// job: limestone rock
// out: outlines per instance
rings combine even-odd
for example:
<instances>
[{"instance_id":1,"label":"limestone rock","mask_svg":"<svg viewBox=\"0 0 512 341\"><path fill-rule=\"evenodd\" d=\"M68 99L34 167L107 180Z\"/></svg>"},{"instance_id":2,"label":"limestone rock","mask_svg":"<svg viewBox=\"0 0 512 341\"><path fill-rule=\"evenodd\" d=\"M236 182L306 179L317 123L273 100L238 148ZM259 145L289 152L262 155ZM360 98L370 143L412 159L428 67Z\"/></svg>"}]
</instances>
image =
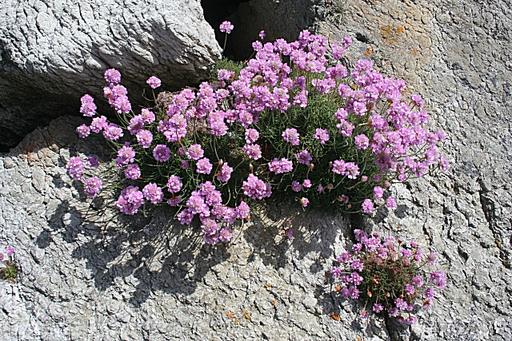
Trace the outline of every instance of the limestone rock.
<instances>
[{"instance_id":1,"label":"limestone rock","mask_svg":"<svg viewBox=\"0 0 512 341\"><path fill-rule=\"evenodd\" d=\"M58 116L78 112L79 98L85 91L99 96L103 85L102 74L107 67L117 67L122 71L125 83L136 98L140 98L143 83L150 75L158 75L166 88L171 89L197 82L207 76L206 67L220 56L220 48L214 37L213 30L205 20L199 0L149 1L92 0L80 1L31 1L5 0L0 3L0 131L2 138L0 146L12 146L28 132Z\"/></svg>"}]
</instances>

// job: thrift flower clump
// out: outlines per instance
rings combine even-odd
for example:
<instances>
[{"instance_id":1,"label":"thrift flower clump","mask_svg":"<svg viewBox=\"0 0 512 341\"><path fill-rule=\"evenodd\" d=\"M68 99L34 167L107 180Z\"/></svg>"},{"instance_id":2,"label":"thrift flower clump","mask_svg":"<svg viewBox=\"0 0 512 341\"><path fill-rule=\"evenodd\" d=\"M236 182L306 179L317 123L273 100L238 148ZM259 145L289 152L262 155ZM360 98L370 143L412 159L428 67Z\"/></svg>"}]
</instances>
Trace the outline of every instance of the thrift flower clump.
<instances>
[{"instance_id":1,"label":"thrift flower clump","mask_svg":"<svg viewBox=\"0 0 512 341\"><path fill-rule=\"evenodd\" d=\"M119 174L121 187L116 205L122 213L131 215L150 205L168 205L177 210L177 219L183 224L199 224L205 242L213 244L230 240L236 225L249 218L251 205L264 200L291 198L302 208L318 206L338 208L345 211L372 214L379 206L396 207L396 200L388 191L393 182L406 182L411 176L422 176L438 168L447 168L447 162L438 150L445 134L427 129L429 116L419 95L405 96L405 82L379 73L370 60L359 60L351 70L346 67L342 59L351 42L348 37L341 42L329 42L326 37L303 31L296 41L288 42L281 38L273 42L264 42L264 31L253 44L255 56L242 64L221 60L216 66L211 80L203 82L195 89L187 88L171 93L159 90L166 86L155 76L148 77L146 84L155 92L156 102L139 109L131 105L127 90L121 83L121 73L114 69L106 70L102 95L118 117L114 121L99 113L92 94L83 95L80 111L90 122L77 127L77 135L82 138L94 135L102 136L114 147L112 164ZM85 160L72 156L67 166L70 177L84 184L86 196L95 197L102 188L102 180L89 172L96 166ZM230 22L223 22L219 30L227 35L235 28Z\"/></svg>"},{"instance_id":2,"label":"thrift flower clump","mask_svg":"<svg viewBox=\"0 0 512 341\"><path fill-rule=\"evenodd\" d=\"M434 265L436 256L432 253L425 253L421 247L415 242L406 243L391 237L382 237L376 233L369 235L360 230L355 230L356 242L349 251L342 252L336 259L335 265L331 268L331 274L335 284L335 293L343 298L362 302L364 308L362 316L368 316L368 311L380 315L385 314L405 324L414 324L417 320L417 314L420 309L430 307L437 293L446 287L447 280L445 272L427 270L427 266Z\"/></svg>"},{"instance_id":3,"label":"thrift flower clump","mask_svg":"<svg viewBox=\"0 0 512 341\"><path fill-rule=\"evenodd\" d=\"M4 248L0 248L0 278L7 280L11 280L12 281L16 279L18 272L18 268L15 263L14 260L15 249L10 244Z\"/></svg>"}]
</instances>

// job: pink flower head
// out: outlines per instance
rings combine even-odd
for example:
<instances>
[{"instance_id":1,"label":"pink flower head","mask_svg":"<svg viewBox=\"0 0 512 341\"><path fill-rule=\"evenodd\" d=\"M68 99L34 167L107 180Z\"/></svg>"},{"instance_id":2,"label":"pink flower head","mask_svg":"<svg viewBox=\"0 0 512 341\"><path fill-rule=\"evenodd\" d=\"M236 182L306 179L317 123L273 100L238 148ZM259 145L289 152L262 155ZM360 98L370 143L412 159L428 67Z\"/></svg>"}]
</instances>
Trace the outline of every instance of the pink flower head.
<instances>
[{"instance_id":1,"label":"pink flower head","mask_svg":"<svg viewBox=\"0 0 512 341\"><path fill-rule=\"evenodd\" d=\"M375 200L382 199L384 192L383 188L379 186L375 186L373 190L374 196Z\"/></svg>"},{"instance_id":2,"label":"pink flower head","mask_svg":"<svg viewBox=\"0 0 512 341\"><path fill-rule=\"evenodd\" d=\"M364 150L368 148L369 144L369 140L367 136L363 134L362 134L355 136L354 140L357 149Z\"/></svg>"},{"instance_id":3,"label":"pink flower head","mask_svg":"<svg viewBox=\"0 0 512 341\"><path fill-rule=\"evenodd\" d=\"M15 253L15 250L13 246L10 245L6 247L6 254L9 258L10 257Z\"/></svg>"},{"instance_id":4,"label":"pink flower head","mask_svg":"<svg viewBox=\"0 0 512 341\"><path fill-rule=\"evenodd\" d=\"M291 172L293 169L293 162L285 158L280 158L282 159L275 159L271 161L268 165L269 171L276 174L281 174Z\"/></svg>"},{"instance_id":5,"label":"pink flower head","mask_svg":"<svg viewBox=\"0 0 512 341\"><path fill-rule=\"evenodd\" d=\"M152 89L155 89L161 86L161 80L157 77L156 76L152 76L148 78L146 82Z\"/></svg>"},{"instance_id":6,"label":"pink flower head","mask_svg":"<svg viewBox=\"0 0 512 341\"><path fill-rule=\"evenodd\" d=\"M379 312L383 311L384 307L382 304L376 303L375 303L372 308L373 312L377 313L381 313Z\"/></svg>"},{"instance_id":7,"label":"pink flower head","mask_svg":"<svg viewBox=\"0 0 512 341\"><path fill-rule=\"evenodd\" d=\"M175 175L171 175L168 180L167 183L167 188L170 193L178 193L182 188L182 183L181 178Z\"/></svg>"},{"instance_id":8,"label":"pink flower head","mask_svg":"<svg viewBox=\"0 0 512 341\"><path fill-rule=\"evenodd\" d=\"M241 201L239 205L236 208L236 217L239 219L248 219L250 215L250 208L248 204L244 201Z\"/></svg>"},{"instance_id":9,"label":"pink flower head","mask_svg":"<svg viewBox=\"0 0 512 341\"><path fill-rule=\"evenodd\" d=\"M161 188L157 185L154 183L149 183L143 188L142 192L145 199L149 201L153 204L156 205L162 202L163 198L163 192Z\"/></svg>"},{"instance_id":10,"label":"pink flower head","mask_svg":"<svg viewBox=\"0 0 512 341\"><path fill-rule=\"evenodd\" d=\"M310 179L307 179L303 180L302 186L306 189L308 189L312 187L312 183Z\"/></svg>"},{"instance_id":11,"label":"pink flower head","mask_svg":"<svg viewBox=\"0 0 512 341\"><path fill-rule=\"evenodd\" d=\"M362 204L361 207L363 213L368 214L372 214L374 211L374 207L373 202L369 199L365 199Z\"/></svg>"},{"instance_id":12,"label":"pink flower head","mask_svg":"<svg viewBox=\"0 0 512 341\"><path fill-rule=\"evenodd\" d=\"M217 175L217 179L222 182L228 182L231 177L231 175L233 170L234 169L227 164L228 163L223 163L219 172Z\"/></svg>"},{"instance_id":13,"label":"pink flower head","mask_svg":"<svg viewBox=\"0 0 512 341\"><path fill-rule=\"evenodd\" d=\"M111 85L115 85L120 83L121 81L121 73L117 70L113 68L109 69L107 69L104 74L105 81L109 84Z\"/></svg>"},{"instance_id":14,"label":"pink flower head","mask_svg":"<svg viewBox=\"0 0 512 341\"><path fill-rule=\"evenodd\" d=\"M85 180L84 181L84 191L89 198L93 198L96 197L101 190L102 188L102 182L100 178L96 176L94 176Z\"/></svg>"},{"instance_id":15,"label":"pink flower head","mask_svg":"<svg viewBox=\"0 0 512 341\"><path fill-rule=\"evenodd\" d=\"M326 129L317 128L315 131L314 138L317 139L320 143L321 144L325 144L329 139L330 138L329 133Z\"/></svg>"},{"instance_id":16,"label":"pink flower head","mask_svg":"<svg viewBox=\"0 0 512 341\"><path fill-rule=\"evenodd\" d=\"M246 144L243 148L244 153L250 158L254 160L256 160L260 159L262 155L261 151L261 147L257 144Z\"/></svg>"},{"instance_id":17,"label":"pink flower head","mask_svg":"<svg viewBox=\"0 0 512 341\"><path fill-rule=\"evenodd\" d=\"M433 284L439 288L442 289L446 287L447 281L446 275L444 272L440 271L435 271L430 274L430 279Z\"/></svg>"},{"instance_id":18,"label":"pink flower head","mask_svg":"<svg viewBox=\"0 0 512 341\"><path fill-rule=\"evenodd\" d=\"M297 192L303 191L302 190L302 184L297 181L292 181L291 186L292 191Z\"/></svg>"},{"instance_id":19,"label":"pink flower head","mask_svg":"<svg viewBox=\"0 0 512 341\"><path fill-rule=\"evenodd\" d=\"M80 180L82 177L84 173L85 167L83 162L81 158L76 156L70 158L66 166L68 173L72 178L76 180Z\"/></svg>"},{"instance_id":20,"label":"pink flower head","mask_svg":"<svg viewBox=\"0 0 512 341\"><path fill-rule=\"evenodd\" d=\"M359 174L359 168L356 163L350 162L346 162L343 160L335 160L332 165L332 169L333 173L345 176L350 179L356 179L356 178Z\"/></svg>"},{"instance_id":21,"label":"pink flower head","mask_svg":"<svg viewBox=\"0 0 512 341\"><path fill-rule=\"evenodd\" d=\"M76 131L79 137L83 139L89 136L90 134L90 129L88 125L82 124L76 128Z\"/></svg>"},{"instance_id":22,"label":"pink flower head","mask_svg":"<svg viewBox=\"0 0 512 341\"><path fill-rule=\"evenodd\" d=\"M112 141L116 141L122 137L123 137L124 133L123 134L123 129L116 125L117 124L112 124L108 124L108 126L103 129L103 135L107 140Z\"/></svg>"},{"instance_id":23,"label":"pink flower head","mask_svg":"<svg viewBox=\"0 0 512 341\"><path fill-rule=\"evenodd\" d=\"M99 133L108 127L108 122L106 117L104 116L99 116L101 117L96 117L92 119L92 121L90 125L90 128L91 132L95 133Z\"/></svg>"},{"instance_id":24,"label":"pink flower head","mask_svg":"<svg viewBox=\"0 0 512 341\"><path fill-rule=\"evenodd\" d=\"M255 143L258 140L259 136L259 132L255 129L251 128L247 128L245 132L245 139L247 144Z\"/></svg>"},{"instance_id":25,"label":"pink flower head","mask_svg":"<svg viewBox=\"0 0 512 341\"><path fill-rule=\"evenodd\" d=\"M309 204L310 202L308 198L303 197L300 199L300 203L303 208L306 208Z\"/></svg>"},{"instance_id":26,"label":"pink flower head","mask_svg":"<svg viewBox=\"0 0 512 341\"><path fill-rule=\"evenodd\" d=\"M134 162L136 153L132 147L128 145L123 145L118 151L116 161L116 165L120 166L129 164Z\"/></svg>"},{"instance_id":27,"label":"pink flower head","mask_svg":"<svg viewBox=\"0 0 512 341\"><path fill-rule=\"evenodd\" d=\"M142 148L146 149L150 147L153 140L153 134L148 130L140 130L136 135L137 142L142 146Z\"/></svg>"},{"instance_id":28,"label":"pink flower head","mask_svg":"<svg viewBox=\"0 0 512 341\"><path fill-rule=\"evenodd\" d=\"M153 156L157 162L166 162L170 157L170 150L167 146L162 144L157 144L153 150Z\"/></svg>"},{"instance_id":29,"label":"pink flower head","mask_svg":"<svg viewBox=\"0 0 512 341\"><path fill-rule=\"evenodd\" d=\"M234 25L229 21L225 21L221 23L219 27L220 31L227 34L230 34L234 28Z\"/></svg>"},{"instance_id":30,"label":"pink flower head","mask_svg":"<svg viewBox=\"0 0 512 341\"><path fill-rule=\"evenodd\" d=\"M141 111L141 115L143 119L144 124L150 124L154 122L155 120L155 115L151 110L144 108Z\"/></svg>"},{"instance_id":31,"label":"pink flower head","mask_svg":"<svg viewBox=\"0 0 512 341\"><path fill-rule=\"evenodd\" d=\"M395 198L391 196L386 199L386 207L389 209L395 209L397 208L397 204Z\"/></svg>"},{"instance_id":32,"label":"pink flower head","mask_svg":"<svg viewBox=\"0 0 512 341\"><path fill-rule=\"evenodd\" d=\"M203 150L201 145L199 144L193 144L188 148L187 152L187 156L191 159L194 160L198 160L201 159L204 155L204 150Z\"/></svg>"},{"instance_id":33,"label":"pink flower head","mask_svg":"<svg viewBox=\"0 0 512 341\"><path fill-rule=\"evenodd\" d=\"M208 158L201 158L203 159L199 159L196 164L196 172L200 174L210 174L211 171L213 166Z\"/></svg>"},{"instance_id":34,"label":"pink flower head","mask_svg":"<svg viewBox=\"0 0 512 341\"><path fill-rule=\"evenodd\" d=\"M136 180L140 178L141 174L141 172L139 166L136 164L130 164L125 168L124 173L125 177L128 179L132 180Z\"/></svg>"},{"instance_id":35,"label":"pink flower head","mask_svg":"<svg viewBox=\"0 0 512 341\"><path fill-rule=\"evenodd\" d=\"M81 97L81 104L80 113L81 113L86 117L92 117L96 114L96 110L97 108L94 102L94 99L89 95L87 94Z\"/></svg>"},{"instance_id":36,"label":"pink flower head","mask_svg":"<svg viewBox=\"0 0 512 341\"><path fill-rule=\"evenodd\" d=\"M288 128L283 131L282 136L285 142L287 142L294 146L296 146L300 144L300 141L299 134L295 128Z\"/></svg>"},{"instance_id":37,"label":"pink flower head","mask_svg":"<svg viewBox=\"0 0 512 341\"><path fill-rule=\"evenodd\" d=\"M265 31L263 30L261 30L258 35L261 40L265 40L264 39L266 35Z\"/></svg>"},{"instance_id":38,"label":"pink flower head","mask_svg":"<svg viewBox=\"0 0 512 341\"><path fill-rule=\"evenodd\" d=\"M123 214L132 215L136 214L144 202L144 198L143 194L138 187L134 186L129 186L124 189L116 202L116 205Z\"/></svg>"},{"instance_id":39,"label":"pink flower head","mask_svg":"<svg viewBox=\"0 0 512 341\"><path fill-rule=\"evenodd\" d=\"M301 164L308 165L310 164L312 160L312 156L310 154L307 150L304 150L296 154L296 157L299 163Z\"/></svg>"},{"instance_id":40,"label":"pink flower head","mask_svg":"<svg viewBox=\"0 0 512 341\"><path fill-rule=\"evenodd\" d=\"M270 184L266 183L261 180L256 176L250 173L248 177L243 183L242 188L245 195L253 199L257 200L261 200L270 197L271 193L271 189Z\"/></svg>"}]
</instances>

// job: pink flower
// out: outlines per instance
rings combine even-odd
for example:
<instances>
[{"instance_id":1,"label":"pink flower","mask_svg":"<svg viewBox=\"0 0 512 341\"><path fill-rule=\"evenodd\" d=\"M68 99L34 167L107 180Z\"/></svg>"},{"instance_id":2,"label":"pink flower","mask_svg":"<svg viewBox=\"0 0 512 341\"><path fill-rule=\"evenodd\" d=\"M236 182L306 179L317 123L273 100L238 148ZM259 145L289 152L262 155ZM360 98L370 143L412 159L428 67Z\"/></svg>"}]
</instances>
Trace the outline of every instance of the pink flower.
<instances>
[{"instance_id":1,"label":"pink flower","mask_svg":"<svg viewBox=\"0 0 512 341\"><path fill-rule=\"evenodd\" d=\"M96 110L97 108L94 102L94 99L89 95L87 94L81 97L81 105L80 112L86 117L92 117L96 114Z\"/></svg>"},{"instance_id":2,"label":"pink flower","mask_svg":"<svg viewBox=\"0 0 512 341\"><path fill-rule=\"evenodd\" d=\"M311 155L310 154L307 150L304 150L296 154L296 157L299 163L301 164L308 165L311 163L312 159Z\"/></svg>"},{"instance_id":3,"label":"pink flower","mask_svg":"<svg viewBox=\"0 0 512 341\"><path fill-rule=\"evenodd\" d=\"M200 174L210 174L211 171L213 166L212 165L208 158L203 158L199 160L198 160L196 164L196 172Z\"/></svg>"},{"instance_id":4,"label":"pink flower","mask_svg":"<svg viewBox=\"0 0 512 341\"><path fill-rule=\"evenodd\" d=\"M287 142L294 146L296 146L300 144L300 141L299 134L295 128L287 128L282 134L282 136L285 142Z\"/></svg>"},{"instance_id":5,"label":"pink flower","mask_svg":"<svg viewBox=\"0 0 512 341\"><path fill-rule=\"evenodd\" d=\"M104 74L105 81L110 84L113 85L119 84L121 81L121 75L119 71L113 68L109 69L107 69Z\"/></svg>"},{"instance_id":6,"label":"pink flower","mask_svg":"<svg viewBox=\"0 0 512 341\"><path fill-rule=\"evenodd\" d=\"M76 131L79 137L83 139L89 136L90 132L90 129L88 125L82 124L76 128Z\"/></svg>"},{"instance_id":7,"label":"pink flower","mask_svg":"<svg viewBox=\"0 0 512 341\"><path fill-rule=\"evenodd\" d=\"M234 169L227 164L228 163L223 163L223 164L218 174L217 175L217 179L222 182L228 182L231 177L231 174L233 170Z\"/></svg>"},{"instance_id":8,"label":"pink flower","mask_svg":"<svg viewBox=\"0 0 512 341\"><path fill-rule=\"evenodd\" d=\"M157 185L154 183L148 183L143 189L142 191L144 198L152 203L152 204L156 205L162 202L163 198L163 192L161 188Z\"/></svg>"},{"instance_id":9,"label":"pink flower","mask_svg":"<svg viewBox=\"0 0 512 341\"><path fill-rule=\"evenodd\" d=\"M141 207L144 201L144 197L142 192L140 191L138 187L134 186L129 186L124 189L116 202L116 205L121 212L128 215L133 215L137 213L139 208Z\"/></svg>"},{"instance_id":10,"label":"pink flower","mask_svg":"<svg viewBox=\"0 0 512 341\"><path fill-rule=\"evenodd\" d=\"M167 183L167 188L170 193L178 193L182 188L182 183L181 178L175 175L171 175L168 180Z\"/></svg>"},{"instance_id":11,"label":"pink flower","mask_svg":"<svg viewBox=\"0 0 512 341\"><path fill-rule=\"evenodd\" d=\"M386 207L389 209L395 209L397 208L397 204L395 198L391 196L386 199Z\"/></svg>"},{"instance_id":12,"label":"pink flower","mask_svg":"<svg viewBox=\"0 0 512 341\"><path fill-rule=\"evenodd\" d=\"M142 146L142 148L146 149L150 147L153 140L153 134L148 130L140 130L136 135L137 142Z\"/></svg>"},{"instance_id":13,"label":"pink flower","mask_svg":"<svg viewBox=\"0 0 512 341\"><path fill-rule=\"evenodd\" d=\"M100 178L96 176L94 176L85 180L84 181L84 191L89 198L93 198L96 197L101 190L102 186L102 182Z\"/></svg>"},{"instance_id":14,"label":"pink flower","mask_svg":"<svg viewBox=\"0 0 512 341\"><path fill-rule=\"evenodd\" d=\"M234 29L234 25L229 21L225 21L221 23L219 27L220 31L227 34L230 34L233 29Z\"/></svg>"},{"instance_id":15,"label":"pink flower","mask_svg":"<svg viewBox=\"0 0 512 341\"><path fill-rule=\"evenodd\" d=\"M270 197L271 193L271 189L269 184L262 181L256 176L250 173L248 177L243 183L242 188L245 195L253 199L260 200Z\"/></svg>"},{"instance_id":16,"label":"pink flower","mask_svg":"<svg viewBox=\"0 0 512 341\"><path fill-rule=\"evenodd\" d=\"M156 76L152 76L148 78L146 82L152 89L155 89L161 86L161 80L157 77Z\"/></svg>"},{"instance_id":17,"label":"pink flower","mask_svg":"<svg viewBox=\"0 0 512 341\"><path fill-rule=\"evenodd\" d=\"M297 181L292 181L291 186L292 191L297 192L303 191L302 190L302 185Z\"/></svg>"},{"instance_id":18,"label":"pink flower","mask_svg":"<svg viewBox=\"0 0 512 341\"><path fill-rule=\"evenodd\" d=\"M191 159L194 160L198 160L202 158L204 155L204 151L201 146L200 144L193 144L188 148L187 152L187 156Z\"/></svg>"},{"instance_id":19,"label":"pink flower","mask_svg":"<svg viewBox=\"0 0 512 341\"><path fill-rule=\"evenodd\" d=\"M83 162L81 158L79 157L71 157L68 162L66 167L69 175L74 179L76 180L80 180L83 176L85 167Z\"/></svg>"},{"instance_id":20,"label":"pink flower","mask_svg":"<svg viewBox=\"0 0 512 341\"><path fill-rule=\"evenodd\" d=\"M306 208L309 204L310 202L308 198L303 197L300 199L300 203L303 208Z\"/></svg>"},{"instance_id":21,"label":"pink flower","mask_svg":"<svg viewBox=\"0 0 512 341\"><path fill-rule=\"evenodd\" d=\"M247 144L255 143L258 139L259 138L259 134L257 130L252 128L248 128L250 129L246 129L245 134L245 139Z\"/></svg>"},{"instance_id":22,"label":"pink flower","mask_svg":"<svg viewBox=\"0 0 512 341\"><path fill-rule=\"evenodd\" d=\"M281 174L291 172L293 168L293 162L285 158L280 158L282 159L275 159L271 161L268 165L269 171L274 173L277 174Z\"/></svg>"},{"instance_id":23,"label":"pink flower","mask_svg":"<svg viewBox=\"0 0 512 341\"><path fill-rule=\"evenodd\" d=\"M262 155L260 146L257 144L246 144L243 148L244 153L250 158L254 160L256 160L260 159Z\"/></svg>"},{"instance_id":24,"label":"pink flower","mask_svg":"<svg viewBox=\"0 0 512 341\"><path fill-rule=\"evenodd\" d=\"M382 199L384 192L383 188L379 186L375 186L373 190L374 196L375 200Z\"/></svg>"},{"instance_id":25,"label":"pink flower","mask_svg":"<svg viewBox=\"0 0 512 341\"><path fill-rule=\"evenodd\" d=\"M361 207L363 213L368 214L372 214L374 211L374 207L373 202L369 199L365 199L362 204Z\"/></svg>"},{"instance_id":26,"label":"pink flower","mask_svg":"<svg viewBox=\"0 0 512 341\"><path fill-rule=\"evenodd\" d=\"M245 219L249 218L250 214L250 208L248 204L243 201L242 200L236 209L236 217L239 219Z\"/></svg>"},{"instance_id":27,"label":"pink flower","mask_svg":"<svg viewBox=\"0 0 512 341\"><path fill-rule=\"evenodd\" d=\"M157 144L153 150L153 157L159 162L166 162L170 157L170 150L167 146L162 144Z\"/></svg>"},{"instance_id":28,"label":"pink flower","mask_svg":"<svg viewBox=\"0 0 512 341\"><path fill-rule=\"evenodd\" d=\"M134 150L131 146L127 145L124 145L119 149L117 154L116 163L118 166L125 165L129 164L134 162L136 154Z\"/></svg>"},{"instance_id":29,"label":"pink flower","mask_svg":"<svg viewBox=\"0 0 512 341\"><path fill-rule=\"evenodd\" d=\"M317 128L315 131L314 138L318 140L322 145L326 143L329 139L330 137L328 131L325 129Z\"/></svg>"},{"instance_id":30,"label":"pink flower","mask_svg":"<svg viewBox=\"0 0 512 341\"><path fill-rule=\"evenodd\" d=\"M9 245L9 246L6 247L6 254L9 258L10 257L15 253L15 251L14 247Z\"/></svg>"},{"instance_id":31,"label":"pink flower","mask_svg":"<svg viewBox=\"0 0 512 341\"><path fill-rule=\"evenodd\" d=\"M369 140L367 136L363 134L362 134L355 136L354 140L356 145L356 148L359 149L364 150L368 148L369 144Z\"/></svg>"},{"instance_id":32,"label":"pink flower","mask_svg":"<svg viewBox=\"0 0 512 341\"><path fill-rule=\"evenodd\" d=\"M304 180L303 181L302 186L306 189L308 189L312 187L312 185L311 180L307 179L306 179Z\"/></svg>"},{"instance_id":33,"label":"pink flower","mask_svg":"<svg viewBox=\"0 0 512 341\"><path fill-rule=\"evenodd\" d=\"M132 180L136 180L140 178L141 174L141 172L139 166L136 164L130 164L125 168L124 173L125 177L128 179Z\"/></svg>"}]
</instances>

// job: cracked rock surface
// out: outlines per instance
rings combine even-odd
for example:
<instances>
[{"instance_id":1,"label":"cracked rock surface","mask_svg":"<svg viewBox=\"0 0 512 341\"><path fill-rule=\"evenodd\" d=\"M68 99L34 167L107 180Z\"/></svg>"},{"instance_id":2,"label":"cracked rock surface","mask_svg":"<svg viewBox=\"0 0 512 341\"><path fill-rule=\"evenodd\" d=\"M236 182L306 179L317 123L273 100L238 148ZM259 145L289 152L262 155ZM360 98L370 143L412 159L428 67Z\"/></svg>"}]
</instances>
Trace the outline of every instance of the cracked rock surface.
<instances>
[{"instance_id":1,"label":"cracked rock surface","mask_svg":"<svg viewBox=\"0 0 512 341\"><path fill-rule=\"evenodd\" d=\"M347 34L356 37L354 55L363 55L374 60L379 67L394 75L406 79L412 91L419 92L427 99L434 125L447 131L448 139L445 149L451 160L451 169L445 176L412 181L409 186L395 187L400 207L388 216L380 212L370 225L391 231L405 238L415 238L427 246L433 246L442 256L440 260L448 274L449 286L427 319L411 329L392 332L394 337L425 340L510 340L512 336L512 272L511 268L512 228L512 102L511 23L512 7L505 1L482 2L478 1L457 2L440 0L430 1L348 1L339 2L329 19L320 23L320 32L329 33L335 39Z\"/></svg>"},{"instance_id":2,"label":"cracked rock surface","mask_svg":"<svg viewBox=\"0 0 512 341\"><path fill-rule=\"evenodd\" d=\"M101 210L102 205L84 202L65 173L64 165L70 154L85 152L103 153L100 144L75 140L73 129L80 119L68 117L53 121L48 128L35 131L13 150L0 158L0 237L15 245L22 274L17 284L0 282L0 333L7 340L126 340L238 340L242 339L303 340L510 340L512 336L512 254L512 170L511 81L512 77L510 20L512 9L505 1L486 2L420 1L347 1L328 1L330 16L317 24L321 32L330 34L333 39L348 33L356 38L352 56L366 55L387 72L406 79L411 89L424 95L436 126L444 129L449 137L445 149L451 160L451 170L445 175L412 181L409 185L394 187L400 207L394 212L380 212L364 226L416 240L440 253L439 261L448 274L448 287L416 326L403 328L377 320L368 325L355 324L355 308L345 304L338 310L324 283L324 274L333 257L350 237L348 221L344 217L313 212L298 217L285 208L275 208L264 220L247 226L229 247L210 249L197 244L192 231L170 224L165 212L132 220L115 218L111 210ZM282 230L294 225L296 238L288 240Z\"/></svg>"},{"instance_id":3,"label":"cracked rock surface","mask_svg":"<svg viewBox=\"0 0 512 341\"><path fill-rule=\"evenodd\" d=\"M0 4L0 130L3 136L0 145L13 146L28 132L58 116L67 114L78 105L80 96L86 92L98 93L103 85L102 74L107 67L118 67L123 74L125 86L138 93L147 78L155 74L162 78L164 86L171 89L196 83L207 75L206 67L220 57L220 48L215 39L214 31L204 19L202 7L199 0L149 1L94 0L78 1L3 0Z\"/></svg>"}]
</instances>

